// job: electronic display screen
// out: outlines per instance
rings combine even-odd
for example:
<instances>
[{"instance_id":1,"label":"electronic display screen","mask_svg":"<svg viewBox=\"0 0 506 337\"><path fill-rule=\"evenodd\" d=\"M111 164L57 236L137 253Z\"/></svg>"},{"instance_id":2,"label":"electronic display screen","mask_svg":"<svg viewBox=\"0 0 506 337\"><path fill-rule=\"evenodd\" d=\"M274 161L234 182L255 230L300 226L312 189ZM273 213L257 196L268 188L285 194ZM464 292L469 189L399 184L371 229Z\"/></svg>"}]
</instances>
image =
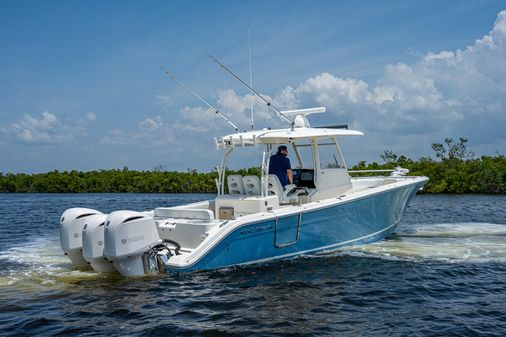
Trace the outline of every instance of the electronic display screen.
<instances>
[{"instance_id":1,"label":"electronic display screen","mask_svg":"<svg viewBox=\"0 0 506 337\"><path fill-rule=\"evenodd\" d=\"M314 179L314 170L312 169L295 169L294 171L293 169L294 182L298 187L302 187L315 188Z\"/></svg>"}]
</instances>

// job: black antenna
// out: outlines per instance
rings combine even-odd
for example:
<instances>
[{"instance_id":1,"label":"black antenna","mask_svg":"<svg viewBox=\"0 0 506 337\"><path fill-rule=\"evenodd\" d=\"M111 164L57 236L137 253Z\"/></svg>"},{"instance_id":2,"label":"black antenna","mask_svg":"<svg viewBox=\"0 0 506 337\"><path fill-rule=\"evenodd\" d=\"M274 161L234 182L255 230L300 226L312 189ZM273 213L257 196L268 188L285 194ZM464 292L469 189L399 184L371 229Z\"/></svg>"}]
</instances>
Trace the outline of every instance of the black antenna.
<instances>
[{"instance_id":1,"label":"black antenna","mask_svg":"<svg viewBox=\"0 0 506 337\"><path fill-rule=\"evenodd\" d=\"M214 57L208 53L206 53L208 57L216 63L223 69L225 70L231 75L239 81L251 91L266 103L268 107L270 107L277 112L279 116L280 116L293 126L295 124L287 118L280 110L275 107L267 100L255 90L241 79L229 69L222 63Z\"/></svg>"},{"instance_id":2,"label":"black antenna","mask_svg":"<svg viewBox=\"0 0 506 337\"><path fill-rule=\"evenodd\" d=\"M196 93L196 92L180 81L170 72L164 67L160 65L161 68L168 76L179 84L187 90L210 108L214 110L214 112L218 115L233 127L238 134L239 130L237 126L228 119L215 108L206 101Z\"/></svg>"},{"instance_id":3,"label":"black antenna","mask_svg":"<svg viewBox=\"0 0 506 337\"><path fill-rule=\"evenodd\" d=\"M333 125L319 126L315 126L312 128L318 128L335 129L348 129L348 125L346 124L342 124L338 125Z\"/></svg>"}]
</instances>

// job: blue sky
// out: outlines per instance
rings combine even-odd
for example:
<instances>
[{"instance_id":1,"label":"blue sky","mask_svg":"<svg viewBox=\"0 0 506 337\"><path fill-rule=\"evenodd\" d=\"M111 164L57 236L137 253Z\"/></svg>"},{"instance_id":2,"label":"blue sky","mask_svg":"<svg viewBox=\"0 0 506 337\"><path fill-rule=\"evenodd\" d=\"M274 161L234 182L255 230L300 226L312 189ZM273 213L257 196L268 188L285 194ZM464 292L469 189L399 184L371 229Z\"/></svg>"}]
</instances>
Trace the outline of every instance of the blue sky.
<instances>
[{"instance_id":1,"label":"blue sky","mask_svg":"<svg viewBox=\"0 0 506 337\"><path fill-rule=\"evenodd\" d=\"M86 170L115 168L150 169L159 164L174 170L196 169L207 172L219 162L220 153L214 150L213 137L231 133L229 126L163 74L158 65L164 65L242 128L247 129L249 121L249 93L207 58L204 52L210 52L245 79L249 81L247 26L252 26L253 85L282 109L327 106L327 114L310 118L314 124L345 123L366 133L364 137L343 140L344 153L351 165L359 160L380 161L379 155L386 149L415 158L433 155L429 145L449 137L468 137L471 148L479 155L506 152L506 15L504 1L380 1L368 1L0 1L0 172L42 172L52 170ZM284 124L256 100L256 125L276 127ZM241 166L258 165L258 160L241 158Z\"/></svg>"}]
</instances>

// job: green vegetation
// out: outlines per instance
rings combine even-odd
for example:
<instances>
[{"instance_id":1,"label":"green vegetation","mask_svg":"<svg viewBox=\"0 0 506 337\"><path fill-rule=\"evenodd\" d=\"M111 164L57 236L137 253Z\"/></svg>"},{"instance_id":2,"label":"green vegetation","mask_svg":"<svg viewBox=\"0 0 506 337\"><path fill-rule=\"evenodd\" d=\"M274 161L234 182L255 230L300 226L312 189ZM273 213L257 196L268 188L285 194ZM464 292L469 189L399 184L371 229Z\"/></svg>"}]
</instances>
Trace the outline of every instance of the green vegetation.
<instances>
[{"instance_id":1,"label":"green vegetation","mask_svg":"<svg viewBox=\"0 0 506 337\"><path fill-rule=\"evenodd\" d=\"M0 173L0 192L15 192L19 193L32 192L66 193L105 192L175 193L212 193L216 192L215 180L217 176L217 172L199 173L194 169L187 172L166 172L162 166L157 166L151 171L133 171L125 167L123 170L104 170L85 172L76 171L64 172L55 171L37 174L24 174ZM402 155L398 156L391 151L387 150L380 156L385 163L381 164L361 161L350 170L370 170L393 169L398 166L409 169L409 175L423 175L429 177L429 181L422 193L473 193L506 194L506 157L502 155L473 158L474 154L466 148L467 139L461 137L457 143L452 139L448 138L442 143L432 144L432 148L436 153L437 160L430 158L421 158L415 161ZM259 167L228 172L229 174L260 175Z\"/></svg>"},{"instance_id":2,"label":"green vegetation","mask_svg":"<svg viewBox=\"0 0 506 337\"><path fill-rule=\"evenodd\" d=\"M215 180L218 176L217 172L205 173L198 173L195 169L188 172L170 172L157 169L150 171L133 171L126 167L121 170L104 170L85 172L76 171L64 172L55 171L30 175L21 173L17 174L8 173L4 174L0 173L0 192L13 192L18 193L33 192L56 193L117 192L162 193L209 193L216 192ZM259 170L255 168L233 171L228 174L259 175Z\"/></svg>"},{"instance_id":3,"label":"green vegetation","mask_svg":"<svg viewBox=\"0 0 506 337\"><path fill-rule=\"evenodd\" d=\"M436 153L437 161L430 158L424 158L414 161L402 155L398 156L387 149L381 157L385 162L384 164L360 162L350 170L369 170L392 169L398 166L409 169L409 175L420 175L427 176L430 180L425 187L422 193L473 193L506 194L506 159L505 155L489 156L483 156L479 159L473 158L474 153L466 148L467 139L461 137L457 143L449 137L442 143L432 143L432 148Z\"/></svg>"},{"instance_id":4,"label":"green vegetation","mask_svg":"<svg viewBox=\"0 0 506 337\"><path fill-rule=\"evenodd\" d=\"M421 193L475 193L498 194L506 194L506 157L500 155L495 157L483 156L479 159L435 161L429 158L421 158L417 161L401 156L398 160L383 164L360 162L351 169L354 170L393 169L398 166L409 169L409 175L423 175L431 178Z\"/></svg>"}]
</instances>

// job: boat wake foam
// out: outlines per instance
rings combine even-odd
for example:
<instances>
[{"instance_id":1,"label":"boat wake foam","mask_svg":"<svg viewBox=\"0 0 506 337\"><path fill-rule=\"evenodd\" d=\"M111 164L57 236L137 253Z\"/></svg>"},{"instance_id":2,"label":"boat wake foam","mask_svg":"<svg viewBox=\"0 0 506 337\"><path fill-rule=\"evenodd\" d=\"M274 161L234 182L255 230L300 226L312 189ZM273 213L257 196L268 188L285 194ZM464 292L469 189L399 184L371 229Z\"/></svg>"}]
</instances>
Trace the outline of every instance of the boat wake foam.
<instances>
[{"instance_id":1,"label":"boat wake foam","mask_svg":"<svg viewBox=\"0 0 506 337\"><path fill-rule=\"evenodd\" d=\"M440 224L419 224L407 229L401 229L396 234L386 240L366 245L346 247L336 251L317 254L317 256L358 256L411 261L426 261L430 260L453 263L471 262L476 263L487 263L491 262L506 263L506 224L474 223L442 223ZM29 291L52 288L63 288L81 281L90 280L112 281L119 278L118 274L98 273L91 270L77 270L62 252L57 238L41 238L33 242L11 248L0 253L0 286L11 286Z\"/></svg>"},{"instance_id":2,"label":"boat wake foam","mask_svg":"<svg viewBox=\"0 0 506 337\"><path fill-rule=\"evenodd\" d=\"M493 262L506 263L506 224L478 223L442 223L440 224L420 224L405 230L400 229L398 233L383 241L361 246L346 247L339 251L339 254L369 256L391 259L414 260L436 260L444 262L457 263L461 262L482 263Z\"/></svg>"},{"instance_id":3,"label":"boat wake foam","mask_svg":"<svg viewBox=\"0 0 506 337\"><path fill-rule=\"evenodd\" d=\"M92 270L79 270L74 267L69 260L62 252L59 240L51 238L39 238L33 242L8 249L4 251L0 251L0 264L4 264L0 271L0 287L5 286L11 286L29 291L31 290L35 291L41 289L66 287L71 284L85 280L96 279L104 279L112 275L93 272Z\"/></svg>"}]
</instances>

